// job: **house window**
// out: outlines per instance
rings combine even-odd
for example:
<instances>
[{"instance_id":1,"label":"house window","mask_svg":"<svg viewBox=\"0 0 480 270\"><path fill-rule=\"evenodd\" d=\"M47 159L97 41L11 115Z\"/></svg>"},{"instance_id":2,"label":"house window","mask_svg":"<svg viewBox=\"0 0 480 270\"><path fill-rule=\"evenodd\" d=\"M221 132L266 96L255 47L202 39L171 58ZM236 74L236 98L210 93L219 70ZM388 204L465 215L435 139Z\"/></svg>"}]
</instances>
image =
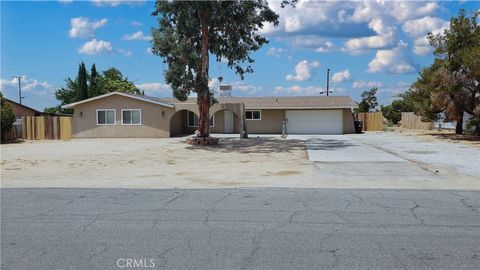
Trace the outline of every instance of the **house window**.
<instances>
[{"instance_id":1,"label":"house window","mask_svg":"<svg viewBox=\"0 0 480 270\"><path fill-rule=\"evenodd\" d=\"M122 125L141 125L141 110L139 109L122 109Z\"/></svg>"},{"instance_id":2,"label":"house window","mask_svg":"<svg viewBox=\"0 0 480 270\"><path fill-rule=\"evenodd\" d=\"M261 110L246 110L245 113L245 118L248 120L261 120Z\"/></svg>"},{"instance_id":3,"label":"house window","mask_svg":"<svg viewBox=\"0 0 480 270\"><path fill-rule=\"evenodd\" d=\"M187 118L188 126L191 127L198 127L199 119L197 115L193 112L192 111L188 111L188 120ZM211 116L210 121L210 127L214 127L214 116Z\"/></svg>"},{"instance_id":4,"label":"house window","mask_svg":"<svg viewBox=\"0 0 480 270\"><path fill-rule=\"evenodd\" d=\"M115 114L115 109L97 109L97 125L115 125L116 118Z\"/></svg>"}]
</instances>

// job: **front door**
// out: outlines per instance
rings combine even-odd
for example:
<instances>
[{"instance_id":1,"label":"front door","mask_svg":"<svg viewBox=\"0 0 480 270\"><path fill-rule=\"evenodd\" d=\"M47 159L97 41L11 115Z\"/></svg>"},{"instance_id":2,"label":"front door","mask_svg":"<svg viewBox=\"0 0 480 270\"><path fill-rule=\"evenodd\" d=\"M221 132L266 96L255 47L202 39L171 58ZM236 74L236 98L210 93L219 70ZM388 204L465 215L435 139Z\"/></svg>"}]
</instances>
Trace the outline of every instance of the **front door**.
<instances>
[{"instance_id":1,"label":"front door","mask_svg":"<svg viewBox=\"0 0 480 270\"><path fill-rule=\"evenodd\" d=\"M224 111L224 132L227 133L233 133L234 131L234 115L232 111Z\"/></svg>"}]
</instances>

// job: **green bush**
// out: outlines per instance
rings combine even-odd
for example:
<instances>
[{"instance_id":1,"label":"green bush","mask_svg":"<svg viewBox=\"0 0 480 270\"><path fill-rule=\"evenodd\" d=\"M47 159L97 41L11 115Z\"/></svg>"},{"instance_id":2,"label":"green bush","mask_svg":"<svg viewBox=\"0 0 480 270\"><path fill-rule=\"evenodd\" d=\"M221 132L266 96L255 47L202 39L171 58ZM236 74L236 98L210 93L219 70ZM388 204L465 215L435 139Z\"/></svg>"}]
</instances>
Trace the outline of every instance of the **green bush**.
<instances>
[{"instance_id":1,"label":"green bush","mask_svg":"<svg viewBox=\"0 0 480 270\"><path fill-rule=\"evenodd\" d=\"M0 97L1 101L0 100L1 114L1 137L3 142L4 135L8 132L9 132L12 127L12 126L16 119L11 107L10 104L6 103L2 93L0 93Z\"/></svg>"}]
</instances>

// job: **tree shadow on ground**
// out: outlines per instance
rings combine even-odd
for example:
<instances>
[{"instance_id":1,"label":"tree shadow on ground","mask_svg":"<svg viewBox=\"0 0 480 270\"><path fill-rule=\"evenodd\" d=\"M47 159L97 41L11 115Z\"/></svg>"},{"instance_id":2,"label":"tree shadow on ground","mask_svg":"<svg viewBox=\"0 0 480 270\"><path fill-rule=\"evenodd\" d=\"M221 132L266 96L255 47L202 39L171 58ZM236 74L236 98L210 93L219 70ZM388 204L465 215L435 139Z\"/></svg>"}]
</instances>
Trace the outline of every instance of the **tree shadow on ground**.
<instances>
[{"instance_id":1,"label":"tree shadow on ground","mask_svg":"<svg viewBox=\"0 0 480 270\"><path fill-rule=\"evenodd\" d=\"M268 138L262 137L260 138L239 139L237 138L220 138L218 145L204 146L192 145L187 147L187 149L192 150L203 149L207 151L223 153L238 153L242 154L259 153L286 153L298 151L306 151L306 146L304 141L295 139L287 140L276 138Z\"/></svg>"},{"instance_id":2,"label":"tree shadow on ground","mask_svg":"<svg viewBox=\"0 0 480 270\"><path fill-rule=\"evenodd\" d=\"M329 139L325 139L315 138L316 139L311 139L307 141L308 149L311 150L337 150L350 147L357 146L357 145L348 141L342 140Z\"/></svg>"}]
</instances>

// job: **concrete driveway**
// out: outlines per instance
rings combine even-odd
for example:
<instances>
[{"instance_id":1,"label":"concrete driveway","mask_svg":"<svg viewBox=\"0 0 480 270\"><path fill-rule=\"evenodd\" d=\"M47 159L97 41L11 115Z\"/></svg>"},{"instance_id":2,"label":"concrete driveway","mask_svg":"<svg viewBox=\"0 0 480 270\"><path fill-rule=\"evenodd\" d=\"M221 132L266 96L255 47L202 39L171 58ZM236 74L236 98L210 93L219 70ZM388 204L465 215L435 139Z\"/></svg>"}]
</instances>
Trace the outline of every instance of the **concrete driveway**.
<instances>
[{"instance_id":1,"label":"concrete driveway","mask_svg":"<svg viewBox=\"0 0 480 270\"><path fill-rule=\"evenodd\" d=\"M405 162L406 160L394 155L365 144L360 143L345 135L317 135L313 136L292 137L294 138L306 140L306 142L309 161L328 162Z\"/></svg>"}]
</instances>

